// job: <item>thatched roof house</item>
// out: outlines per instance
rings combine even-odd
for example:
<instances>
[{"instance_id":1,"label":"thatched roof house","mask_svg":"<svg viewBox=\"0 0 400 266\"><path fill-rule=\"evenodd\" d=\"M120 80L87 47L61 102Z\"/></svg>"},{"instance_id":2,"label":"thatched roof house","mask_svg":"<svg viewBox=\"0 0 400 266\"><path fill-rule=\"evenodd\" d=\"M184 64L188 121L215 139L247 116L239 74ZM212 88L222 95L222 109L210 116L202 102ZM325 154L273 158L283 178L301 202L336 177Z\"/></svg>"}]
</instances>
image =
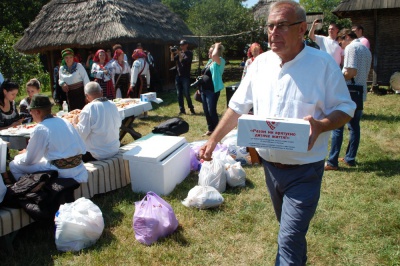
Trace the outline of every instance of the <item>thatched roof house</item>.
<instances>
[{"instance_id":1,"label":"thatched roof house","mask_svg":"<svg viewBox=\"0 0 400 266\"><path fill-rule=\"evenodd\" d=\"M106 48L110 48L117 43L121 43L128 57L136 47L136 42L141 42L145 48L152 52L158 66L168 69L169 60L168 45L177 44L182 35L193 35L181 19L158 0L53 0L44 6L36 18L25 31L24 36L15 44L14 48L23 53L37 53L46 54L53 67L55 58L61 50L68 47L76 50Z\"/></svg>"},{"instance_id":2,"label":"thatched roof house","mask_svg":"<svg viewBox=\"0 0 400 266\"><path fill-rule=\"evenodd\" d=\"M364 28L364 36L369 40L371 47L371 51L373 55L373 70L372 79L373 84L389 85L391 75L395 72L400 70L400 37L399 33L400 13L400 1L394 0L343 0L332 12L340 18L350 18L353 25L362 25Z\"/></svg>"}]
</instances>

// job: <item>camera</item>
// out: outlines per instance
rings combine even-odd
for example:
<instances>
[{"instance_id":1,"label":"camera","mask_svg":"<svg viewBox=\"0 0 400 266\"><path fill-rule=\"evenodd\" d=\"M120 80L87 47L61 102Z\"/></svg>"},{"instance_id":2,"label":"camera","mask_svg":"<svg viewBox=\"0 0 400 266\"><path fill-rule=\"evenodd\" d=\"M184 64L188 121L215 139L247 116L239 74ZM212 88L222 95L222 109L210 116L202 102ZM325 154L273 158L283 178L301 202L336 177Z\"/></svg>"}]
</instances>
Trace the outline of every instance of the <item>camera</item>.
<instances>
[{"instance_id":1,"label":"camera","mask_svg":"<svg viewBox=\"0 0 400 266\"><path fill-rule=\"evenodd\" d=\"M196 81L189 86L192 87L199 87L202 83L203 85L203 80L202 76L198 76L196 79Z\"/></svg>"},{"instance_id":2,"label":"camera","mask_svg":"<svg viewBox=\"0 0 400 266\"><path fill-rule=\"evenodd\" d=\"M178 46L174 45L176 46L170 46L170 50L173 54L174 53L178 51Z\"/></svg>"}]
</instances>

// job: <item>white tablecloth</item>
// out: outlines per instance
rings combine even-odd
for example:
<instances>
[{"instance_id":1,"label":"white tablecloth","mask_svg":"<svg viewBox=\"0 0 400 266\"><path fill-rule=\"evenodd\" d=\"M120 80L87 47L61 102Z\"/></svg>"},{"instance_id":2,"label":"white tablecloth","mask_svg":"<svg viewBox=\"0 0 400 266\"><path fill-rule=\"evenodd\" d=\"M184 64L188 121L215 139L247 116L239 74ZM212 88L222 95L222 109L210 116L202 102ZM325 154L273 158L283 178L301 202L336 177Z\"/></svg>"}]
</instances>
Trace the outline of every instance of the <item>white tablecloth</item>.
<instances>
[{"instance_id":1,"label":"white tablecloth","mask_svg":"<svg viewBox=\"0 0 400 266\"><path fill-rule=\"evenodd\" d=\"M118 108L118 110L122 120L125 118L133 116L138 116L144 112L148 111L152 109L152 106L150 102L140 102L137 104L131 104L127 106L124 108Z\"/></svg>"}]
</instances>

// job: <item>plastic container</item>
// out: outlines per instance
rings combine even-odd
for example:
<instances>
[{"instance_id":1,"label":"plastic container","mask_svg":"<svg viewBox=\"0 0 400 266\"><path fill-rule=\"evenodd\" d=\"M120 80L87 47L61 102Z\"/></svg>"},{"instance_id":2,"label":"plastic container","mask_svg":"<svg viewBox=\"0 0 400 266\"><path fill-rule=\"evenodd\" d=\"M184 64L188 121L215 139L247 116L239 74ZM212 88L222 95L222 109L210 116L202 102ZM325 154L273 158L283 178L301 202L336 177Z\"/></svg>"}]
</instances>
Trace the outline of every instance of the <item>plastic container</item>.
<instances>
[{"instance_id":1,"label":"plastic container","mask_svg":"<svg viewBox=\"0 0 400 266\"><path fill-rule=\"evenodd\" d=\"M68 105L66 101L63 101L62 108L63 108L63 112L68 113Z\"/></svg>"}]
</instances>

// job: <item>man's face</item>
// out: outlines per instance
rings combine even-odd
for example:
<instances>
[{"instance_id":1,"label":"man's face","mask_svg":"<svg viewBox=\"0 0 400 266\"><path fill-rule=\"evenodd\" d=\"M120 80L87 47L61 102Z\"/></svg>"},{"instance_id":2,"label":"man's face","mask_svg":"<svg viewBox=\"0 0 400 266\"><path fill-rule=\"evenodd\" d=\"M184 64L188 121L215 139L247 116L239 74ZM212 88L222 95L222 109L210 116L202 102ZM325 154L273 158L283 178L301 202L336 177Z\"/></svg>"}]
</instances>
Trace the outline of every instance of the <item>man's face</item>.
<instances>
[{"instance_id":1,"label":"man's face","mask_svg":"<svg viewBox=\"0 0 400 266\"><path fill-rule=\"evenodd\" d=\"M352 30L357 36L358 38L362 36L362 34L361 29L357 29L357 27L353 27Z\"/></svg>"},{"instance_id":2,"label":"man's face","mask_svg":"<svg viewBox=\"0 0 400 266\"><path fill-rule=\"evenodd\" d=\"M344 50L348 44L352 41L349 36L345 35L344 37L340 37L338 38L339 46Z\"/></svg>"},{"instance_id":3,"label":"man's face","mask_svg":"<svg viewBox=\"0 0 400 266\"><path fill-rule=\"evenodd\" d=\"M287 6L282 5L271 11L269 15L267 24L268 25L268 37L271 48L271 50L279 55L282 59L293 54L293 51L296 51L299 45L302 41L303 36L305 31L303 23L305 22L297 24L296 16L293 9L292 9Z\"/></svg>"},{"instance_id":4,"label":"man's face","mask_svg":"<svg viewBox=\"0 0 400 266\"><path fill-rule=\"evenodd\" d=\"M329 25L328 29L328 33L329 35L332 39L336 39L339 29L333 25Z\"/></svg>"},{"instance_id":5,"label":"man's face","mask_svg":"<svg viewBox=\"0 0 400 266\"><path fill-rule=\"evenodd\" d=\"M180 47L182 51L186 51L188 47L188 44L183 44L181 45L180 46Z\"/></svg>"},{"instance_id":6,"label":"man's face","mask_svg":"<svg viewBox=\"0 0 400 266\"><path fill-rule=\"evenodd\" d=\"M38 123L42 121L40 121L38 120L39 116L38 115L39 110L35 109L31 109L30 112L30 113L32 117L33 121Z\"/></svg>"}]
</instances>

